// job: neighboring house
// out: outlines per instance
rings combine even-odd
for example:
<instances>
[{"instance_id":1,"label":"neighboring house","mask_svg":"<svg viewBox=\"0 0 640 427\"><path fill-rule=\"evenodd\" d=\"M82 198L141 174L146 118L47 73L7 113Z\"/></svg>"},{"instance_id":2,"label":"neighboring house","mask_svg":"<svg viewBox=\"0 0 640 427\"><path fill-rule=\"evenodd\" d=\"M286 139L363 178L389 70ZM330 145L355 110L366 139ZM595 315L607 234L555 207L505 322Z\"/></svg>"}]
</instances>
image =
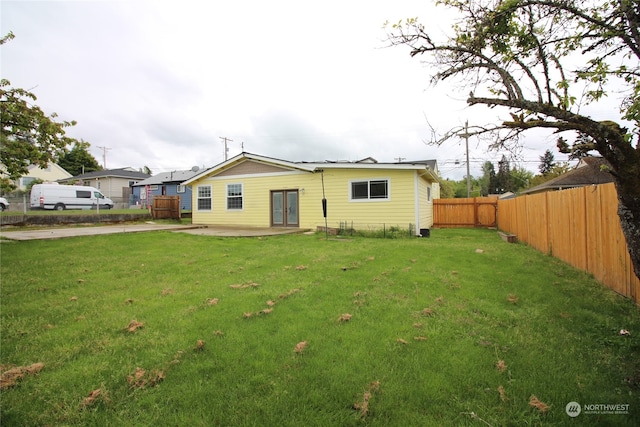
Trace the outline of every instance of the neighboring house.
<instances>
[{"instance_id":1,"label":"neighboring house","mask_svg":"<svg viewBox=\"0 0 640 427\"><path fill-rule=\"evenodd\" d=\"M582 157L575 168L564 174L543 183L539 185L523 191L519 194L534 194L549 191L553 191L591 185L613 182L613 177L608 170L609 166L606 160L600 157Z\"/></svg>"},{"instance_id":2,"label":"neighboring house","mask_svg":"<svg viewBox=\"0 0 640 427\"><path fill-rule=\"evenodd\" d=\"M30 165L28 168L28 174L20 178L16 183L18 190L26 191L28 185L34 181L40 179L45 182L54 182L63 179L72 177L72 175L60 166L54 163L50 163L46 168L42 168L35 165Z\"/></svg>"},{"instance_id":3,"label":"neighboring house","mask_svg":"<svg viewBox=\"0 0 640 427\"><path fill-rule=\"evenodd\" d=\"M96 171L86 173L69 178L58 180L59 183L68 184L85 185L92 186L100 190L107 197L111 198L117 203L122 203L127 204L131 196L131 187L135 184L150 177L152 175L140 172L132 168L115 169Z\"/></svg>"},{"instance_id":4,"label":"neighboring house","mask_svg":"<svg viewBox=\"0 0 640 427\"><path fill-rule=\"evenodd\" d=\"M191 210L192 204L192 192L190 187L182 185L183 182L191 178L201 171L195 166L192 170L175 171L162 173L153 176L137 183L132 186L132 197L130 205L138 205L145 207L152 205L154 196L160 195L173 196L180 196L180 205L182 210Z\"/></svg>"},{"instance_id":5,"label":"neighboring house","mask_svg":"<svg viewBox=\"0 0 640 427\"><path fill-rule=\"evenodd\" d=\"M420 229L430 228L433 223L433 198L439 198L439 180L436 162L379 163L370 157L359 162L291 162L248 153L244 153L203 171L183 183L193 188L193 224L238 225L262 227L289 227L312 228L325 225L322 198L327 200L327 226L337 228L341 222L353 223L355 228L362 226L381 228L385 226L414 226L418 235Z\"/></svg>"},{"instance_id":6,"label":"neighboring house","mask_svg":"<svg viewBox=\"0 0 640 427\"><path fill-rule=\"evenodd\" d=\"M60 179L70 178L72 175L55 163L50 163L47 167L43 168L36 165L32 165L28 166L28 173L14 182L17 188L17 190L26 191L28 185L37 179L40 179L45 182L54 182ZM0 164L0 175L5 175L4 171L4 167Z\"/></svg>"}]
</instances>

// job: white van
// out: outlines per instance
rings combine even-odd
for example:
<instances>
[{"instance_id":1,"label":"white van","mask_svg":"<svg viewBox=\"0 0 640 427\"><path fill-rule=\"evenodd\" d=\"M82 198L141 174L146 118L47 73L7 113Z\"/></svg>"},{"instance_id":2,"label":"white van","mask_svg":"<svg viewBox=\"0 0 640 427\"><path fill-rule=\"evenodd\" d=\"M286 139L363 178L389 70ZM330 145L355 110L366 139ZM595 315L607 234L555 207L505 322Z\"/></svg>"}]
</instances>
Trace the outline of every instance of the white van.
<instances>
[{"instance_id":1,"label":"white van","mask_svg":"<svg viewBox=\"0 0 640 427\"><path fill-rule=\"evenodd\" d=\"M44 183L42 184L36 184L32 186L30 198L30 205L31 209L53 209L57 210L74 209L96 209L96 206L99 202L99 208L108 209L113 208L114 203L111 199L107 198L97 189L93 187L85 186L62 185L55 183Z\"/></svg>"}]
</instances>

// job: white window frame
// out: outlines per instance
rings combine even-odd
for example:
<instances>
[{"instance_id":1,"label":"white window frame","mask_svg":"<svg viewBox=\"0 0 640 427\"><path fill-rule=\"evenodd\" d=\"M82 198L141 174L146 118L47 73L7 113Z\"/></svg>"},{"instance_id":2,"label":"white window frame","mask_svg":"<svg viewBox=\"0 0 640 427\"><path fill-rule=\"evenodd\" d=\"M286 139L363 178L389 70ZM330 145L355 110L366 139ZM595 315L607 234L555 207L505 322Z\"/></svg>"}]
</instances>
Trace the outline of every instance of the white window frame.
<instances>
[{"instance_id":1,"label":"white window frame","mask_svg":"<svg viewBox=\"0 0 640 427\"><path fill-rule=\"evenodd\" d=\"M226 207L227 211L242 211L244 208L244 187L242 183L228 183L226 186ZM238 195L230 196L229 191L231 186L240 186L240 194ZM229 207L229 204L232 199L240 199L241 207Z\"/></svg>"},{"instance_id":2,"label":"white window frame","mask_svg":"<svg viewBox=\"0 0 640 427\"><path fill-rule=\"evenodd\" d=\"M196 193L196 205L197 211L207 212L211 212L213 209L213 191L211 185L198 185ZM207 198L210 202L210 208L200 208L200 200L207 200ZM201 196L201 189L208 189L208 196Z\"/></svg>"},{"instance_id":3,"label":"white window frame","mask_svg":"<svg viewBox=\"0 0 640 427\"><path fill-rule=\"evenodd\" d=\"M349 181L349 202L382 202L391 200L391 182L390 178L368 178L366 179L354 179ZM377 197L371 198L371 183L380 182L382 181L386 182L386 197ZM365 181L367 184L367 198L354 198L353 191L353 184L360 183L364 183Z\"/></svg>"},{"instance_id":4,"label":"white window frame","mask_svg":"<svg viewBox=\"0 0 640 427\"><path fill-rule=\"evenodd\" d=\"M179 193L185 193L186 191L186 186L182 185L177 185L177 187L176 192Z\"/></svg>"}]
</instances>

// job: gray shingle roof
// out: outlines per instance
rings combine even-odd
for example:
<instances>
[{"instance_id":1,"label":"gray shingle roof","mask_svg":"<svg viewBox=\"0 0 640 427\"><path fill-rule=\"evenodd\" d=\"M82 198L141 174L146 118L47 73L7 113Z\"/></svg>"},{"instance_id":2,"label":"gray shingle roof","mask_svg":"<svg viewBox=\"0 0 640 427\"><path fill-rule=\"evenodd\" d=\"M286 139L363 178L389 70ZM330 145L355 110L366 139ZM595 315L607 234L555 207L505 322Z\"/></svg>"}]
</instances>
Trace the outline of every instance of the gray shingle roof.
<instances>
[{"instance_id":1,"label":"gray shingle roof","mask_svg":"<svg viewBox=\"0 0 640 427\"><path fill-rule=\"evenodd\" d=\"M523 191L521 194L531 194L546 191L550 191L583 186L608 183L614 181L613 176L606 170L609 166L608 162L603 158L599 157L586 157L581 159L579 164L572 170L562 175L552 179L539 185Z\"/></svg>"},{"instance_id":2,"label":"gray shingle roof","mask_svg":"<svg viewBox=\"0 0 640 427\"><path fill-rule=\"evenodd\" d=\"M202 171L202 170L180 170L178 171L164 172L155 175L137 183L133 186L138 186L153 185L167 183L181 183L189 179Z\"/></svg>"},{"instance_id":3,"label":"gray shingle roof","mask_svg":"<svg viewBox=\"0 0 640 427\"><path fill-rule=\"evenodd\" d=\"M99 178L113 177L131 179L140 180L145 179L150 177L150 175L145 173L140 172L133 170L130 168L121 168L117 169L110 169L98 171L89 172L84 174L77 175L73 177L62 180L60 182L76 180L94 179Z\"/></svg>"}]
</instances>

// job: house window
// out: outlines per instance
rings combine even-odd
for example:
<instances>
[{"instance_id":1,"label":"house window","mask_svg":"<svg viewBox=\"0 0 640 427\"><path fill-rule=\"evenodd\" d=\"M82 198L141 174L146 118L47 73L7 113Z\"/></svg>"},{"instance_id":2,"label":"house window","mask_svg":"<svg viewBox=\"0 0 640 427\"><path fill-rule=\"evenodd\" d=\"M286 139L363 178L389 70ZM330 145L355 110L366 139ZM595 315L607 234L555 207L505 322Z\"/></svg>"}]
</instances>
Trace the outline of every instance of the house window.
<instances>
[{"instance_id":1,"label":"house window","mask_svg":"<svg viewBox=\"0 0 640 427\"><path fill-rule=\"evenodd\" d=\"M205 186L197 186L197 207L199 211L212 211L212 189L210 185Z\"/></svg>"},{"instance_id":2,"label":"house window","mask_svg":"<svg viewBox=\"0 0 640 427\"><path fill-rule=\"evenodd\" d=\"M227 209L232 210L241 210L243 207L243 189L242 184L227 184Z\"/></svg>"},{"instance_id":3,"label":"house window","mask_svg":"<svg viewBox=\"0 0 640 427\"><path fill-rule=\"evenodd\" d=\"M177 193L185 193L186 191L186 186L182 185L177 185Z\"/></svg>"},{"instance_id":4,"label":"house window","mask_svg":"<svg viewBox=\"0 0 640 427\"><path fill-rule=\"evenodd\" d=\"M431 201L431 187L427 187L427 201Z\"/></svg>"},{"instance_id":5,"label":"house window","mask_svg":"<svg viewBox=\"0 0 640 427\"><path fill-rule=\"evenodd\" d=\"M160 187L156 184L157 185L150 185L150 189L153 191L157 191L159 188Z\"/></svg>"},{"instance_id":6,"label":"house window","mask_svg":"<svg viewBox=\"0 0 640 427\"><path fill-rule=\"evenodd\" d=\"M27 186L36 180L36 178L34 177L21 177L20 180L20 185L25 187Z\"/></svg>"},{"instance_id":7,"label":"house window","mask_svg":"<svg viewBox=\"0 0 640 427\"><path fill-rule=\"evenodd\" d=\"M379 180L351 181L351 200L389 200L389 180L385 179L377 179Z\"/></svg>"}]
</instances>

